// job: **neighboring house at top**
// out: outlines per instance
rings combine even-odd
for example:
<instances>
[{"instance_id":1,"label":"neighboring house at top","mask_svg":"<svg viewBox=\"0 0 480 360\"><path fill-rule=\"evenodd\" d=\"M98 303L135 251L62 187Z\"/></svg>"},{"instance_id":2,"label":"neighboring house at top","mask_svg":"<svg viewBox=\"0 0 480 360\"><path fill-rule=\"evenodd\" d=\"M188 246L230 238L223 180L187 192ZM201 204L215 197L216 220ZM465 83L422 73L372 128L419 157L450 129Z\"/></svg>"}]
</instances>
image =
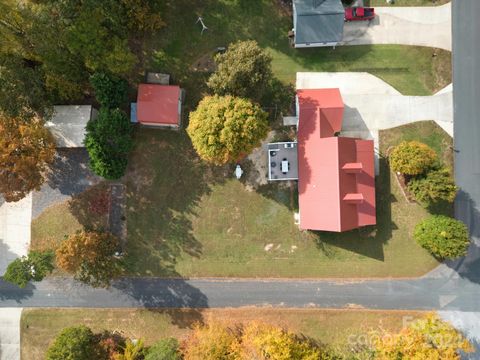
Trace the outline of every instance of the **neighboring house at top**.
<instances>
[{"instance_id":1,"label":"neighboring house at top","mask_svg":"<svg viewBox=\"0 0 480 360\"><path fill-rule=\"evenodd\" d=\"M167 128L177 129L181 126L182 108L182 102L184 95L183 91L179 86L173 85L147 84L140 84L138 90L137 103L132 104L131 118L132 122L137 122L144 125Z\"/></svg>"},{"instance_id":2,"label":"neighboring house at top","mask_svg":"<svg viewBox=\"0 0 480 360\"><path fill-rule=\"evenodd\" d=\"M311 89L297 91L298 142L269 144L269 180L287 180L298 179L299 197L299 225L301 229L341 232L376 223L375 194L374 145L373 140L366 140L334 136L341 131L343 117L344 105L338 89Z\"/></svg>"},{"instance_id":3,"label":"neighboring house at top","mask_svg":"<svg viewBox=\"0 0 480 360\"><path fill-rule=\"evenodd\" d=\"M310 47L334 46L342 40L343 35L345 12L341 0L293 0L293 22L294 26L293 31L294 36L293 43L295 48Z\"/></svg>"},{"instance_id":4,"label":"neighboring house at top","mask_svg":"<svg viewBox=\"0 0 480 360\"><path fill-rule=\"evenodd\" d=\"M46 126L50 131L54 137L57 148L75 148L84 147L84 141L86 133L86 125L90 119L95 119L98 113L97 110L90 105L59 105L54 107L54 112L52 118L46 122Z\"/></svg>"}]
</instances>

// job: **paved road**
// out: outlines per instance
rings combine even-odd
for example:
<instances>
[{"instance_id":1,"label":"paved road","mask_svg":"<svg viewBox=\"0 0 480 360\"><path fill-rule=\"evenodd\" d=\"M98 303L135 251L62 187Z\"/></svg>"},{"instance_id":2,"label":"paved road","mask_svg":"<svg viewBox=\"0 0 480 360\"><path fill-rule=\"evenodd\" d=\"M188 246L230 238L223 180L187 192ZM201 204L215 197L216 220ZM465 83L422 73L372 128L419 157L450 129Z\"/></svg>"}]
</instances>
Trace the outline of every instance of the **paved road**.
<instances>
[{"instance_id":1,"label":"paved road","mask_svg":"<svg viewBox=\"0 0 480 360\"><path fill-rule=\"evenodd\" d=\"M474 312L480 311L480 287L477 279L468 279L455 276L449 278L427 278L420 280L367 281L349 282L322 281L242 280L200 279L187 280L137 279L133 280L127 279L117 282L109 289L94 289L84 286L69 279L52 279L28 286L24 290L0 281L0 302L2 306L15 307L184 307L192 308L258 306L311 307L341 308L350 307L362 307L376 309L460 310Z\"/></svg>"},{"instance_id":2,"label":"paved road","mask_svg":"<svg viewBox=\"0 0 480 360\"><path fill-rule=\"evenodd\" d=\"M455 144L455 174L456 182L460 189L460 193L455 204L455 216L468 224L473 241L469 254L459 269L460 273L469 273L480 274L480 102L480 22L477 17L480 12L480 0L459 0L453 2L453 27L454 45L453 49L454 105L454 112L455 122L454 126Z\"/></svg>"},{"instance_id":3,"label":"paved road","mask_svg":"<svg viewBox=\"0 0 480 360\"><path fill-rule=\"evenodd\" d=\"M451 18L451 4L449 3L442 6L428 7L375 7L376 16L374 20L367 22L362 21L346 23L344 29L344 33L342 44L349 45L380 44L398 44L424 46L435 47L450 50L452 49Z\"/></svg>"}]
</instances>

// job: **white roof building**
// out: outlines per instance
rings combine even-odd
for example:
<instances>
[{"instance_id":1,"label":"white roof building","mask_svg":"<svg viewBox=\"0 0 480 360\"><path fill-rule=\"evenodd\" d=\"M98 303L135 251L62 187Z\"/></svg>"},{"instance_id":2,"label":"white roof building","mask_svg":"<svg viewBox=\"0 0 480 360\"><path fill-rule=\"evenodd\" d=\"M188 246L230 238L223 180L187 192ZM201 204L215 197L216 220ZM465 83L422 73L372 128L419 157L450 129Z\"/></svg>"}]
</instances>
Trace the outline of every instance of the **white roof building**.
<instances>
[{"instance_id":1,"label":"white roof building","mask_svg":"<svg viewBox=\"0 0 480 360\"><path fill-rule=\"evenodd\" d=\"M56 144L58 148L67 148L84 147L83 143L86 132L86 126L89 120L96 118L98 111L90 105L60 105L58 106L54 106L54 113L51 119L47 121L46 126L54 136Z\"/></svg>"}]
</instances>

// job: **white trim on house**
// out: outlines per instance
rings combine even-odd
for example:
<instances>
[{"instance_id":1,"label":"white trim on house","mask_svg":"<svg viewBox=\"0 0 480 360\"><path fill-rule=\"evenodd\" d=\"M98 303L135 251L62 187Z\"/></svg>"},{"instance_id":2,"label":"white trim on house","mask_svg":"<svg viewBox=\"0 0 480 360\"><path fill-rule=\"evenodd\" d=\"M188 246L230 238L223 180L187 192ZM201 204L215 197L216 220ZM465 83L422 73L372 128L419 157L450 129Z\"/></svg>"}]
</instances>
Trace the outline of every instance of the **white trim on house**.
<instances>
[{"instance_id":1,"label":"white trim on house","mask_svg":"<svg viewBox=\"0 0 480 360\"><path fill-rule=\"evenodd\" d=\"M336 47L338 44L338 42L328 42L326 43L298 43L300 44L295 43L294 46L296 48L300 48L319 47Z\"/></svg>"}]
</instances>

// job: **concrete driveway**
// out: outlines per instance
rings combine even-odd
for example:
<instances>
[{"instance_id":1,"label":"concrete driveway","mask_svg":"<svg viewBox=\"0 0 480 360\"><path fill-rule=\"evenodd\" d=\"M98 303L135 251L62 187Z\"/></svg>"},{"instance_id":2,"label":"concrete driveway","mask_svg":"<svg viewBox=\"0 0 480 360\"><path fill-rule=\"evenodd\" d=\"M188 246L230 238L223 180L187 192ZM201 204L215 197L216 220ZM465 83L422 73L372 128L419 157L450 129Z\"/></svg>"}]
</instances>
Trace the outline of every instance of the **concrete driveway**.
<instances>
[{"instance_id":1,"label":"concrete driveway","mask_svg":"<svg viewBox=\"0 0 480 360\"><path fill-rule=\"evenodd\" d=\"M342 135L374 140L376 149L378 149L378 131L422 120L433 120L452 137L453 135L453 97L451 85L432 96L404 96L384 81L368 73L297 73L296 89L331 88L339 88L345 105L345 110L342 131Z\"/></svg>"},{"instance_id":2,"label":"concrete driveway","mask_svg":"<svg viewBox=\"0 0 480 360\"><path fill-rule=\"evenodd\" d=\"M32 215L32 195L30 194L19 202L9 203L5 202L0 196L0 276L3 275L9 263L16 258L27 254L30 241L30 230Z\"/></svg>"},{"instance_id":3,"label":"concrete driveway","mask_svg":"<svg viewBox=\"0 0 480 360\"><path fill-rule=\"evenodd\" d=\"M449 3L442 6L418 7L379 7L375 8L376 18L370 22L366 21L350 22L345 24L342 45L388 44L396 44L426 46L440 48L451 51L452 49L452 37L451 4Z\"/></svg>"},{"instance_id":4,"label":"concrete driveway","mask_svg":"<svg viewBox=\"0 0 480 360\"><path fill-rule=\"evenodd\" d=\"M0 308L0 360L15 360L20 359L20 321L22 310L22 308Z\"/></svg>"}]
</instances>

